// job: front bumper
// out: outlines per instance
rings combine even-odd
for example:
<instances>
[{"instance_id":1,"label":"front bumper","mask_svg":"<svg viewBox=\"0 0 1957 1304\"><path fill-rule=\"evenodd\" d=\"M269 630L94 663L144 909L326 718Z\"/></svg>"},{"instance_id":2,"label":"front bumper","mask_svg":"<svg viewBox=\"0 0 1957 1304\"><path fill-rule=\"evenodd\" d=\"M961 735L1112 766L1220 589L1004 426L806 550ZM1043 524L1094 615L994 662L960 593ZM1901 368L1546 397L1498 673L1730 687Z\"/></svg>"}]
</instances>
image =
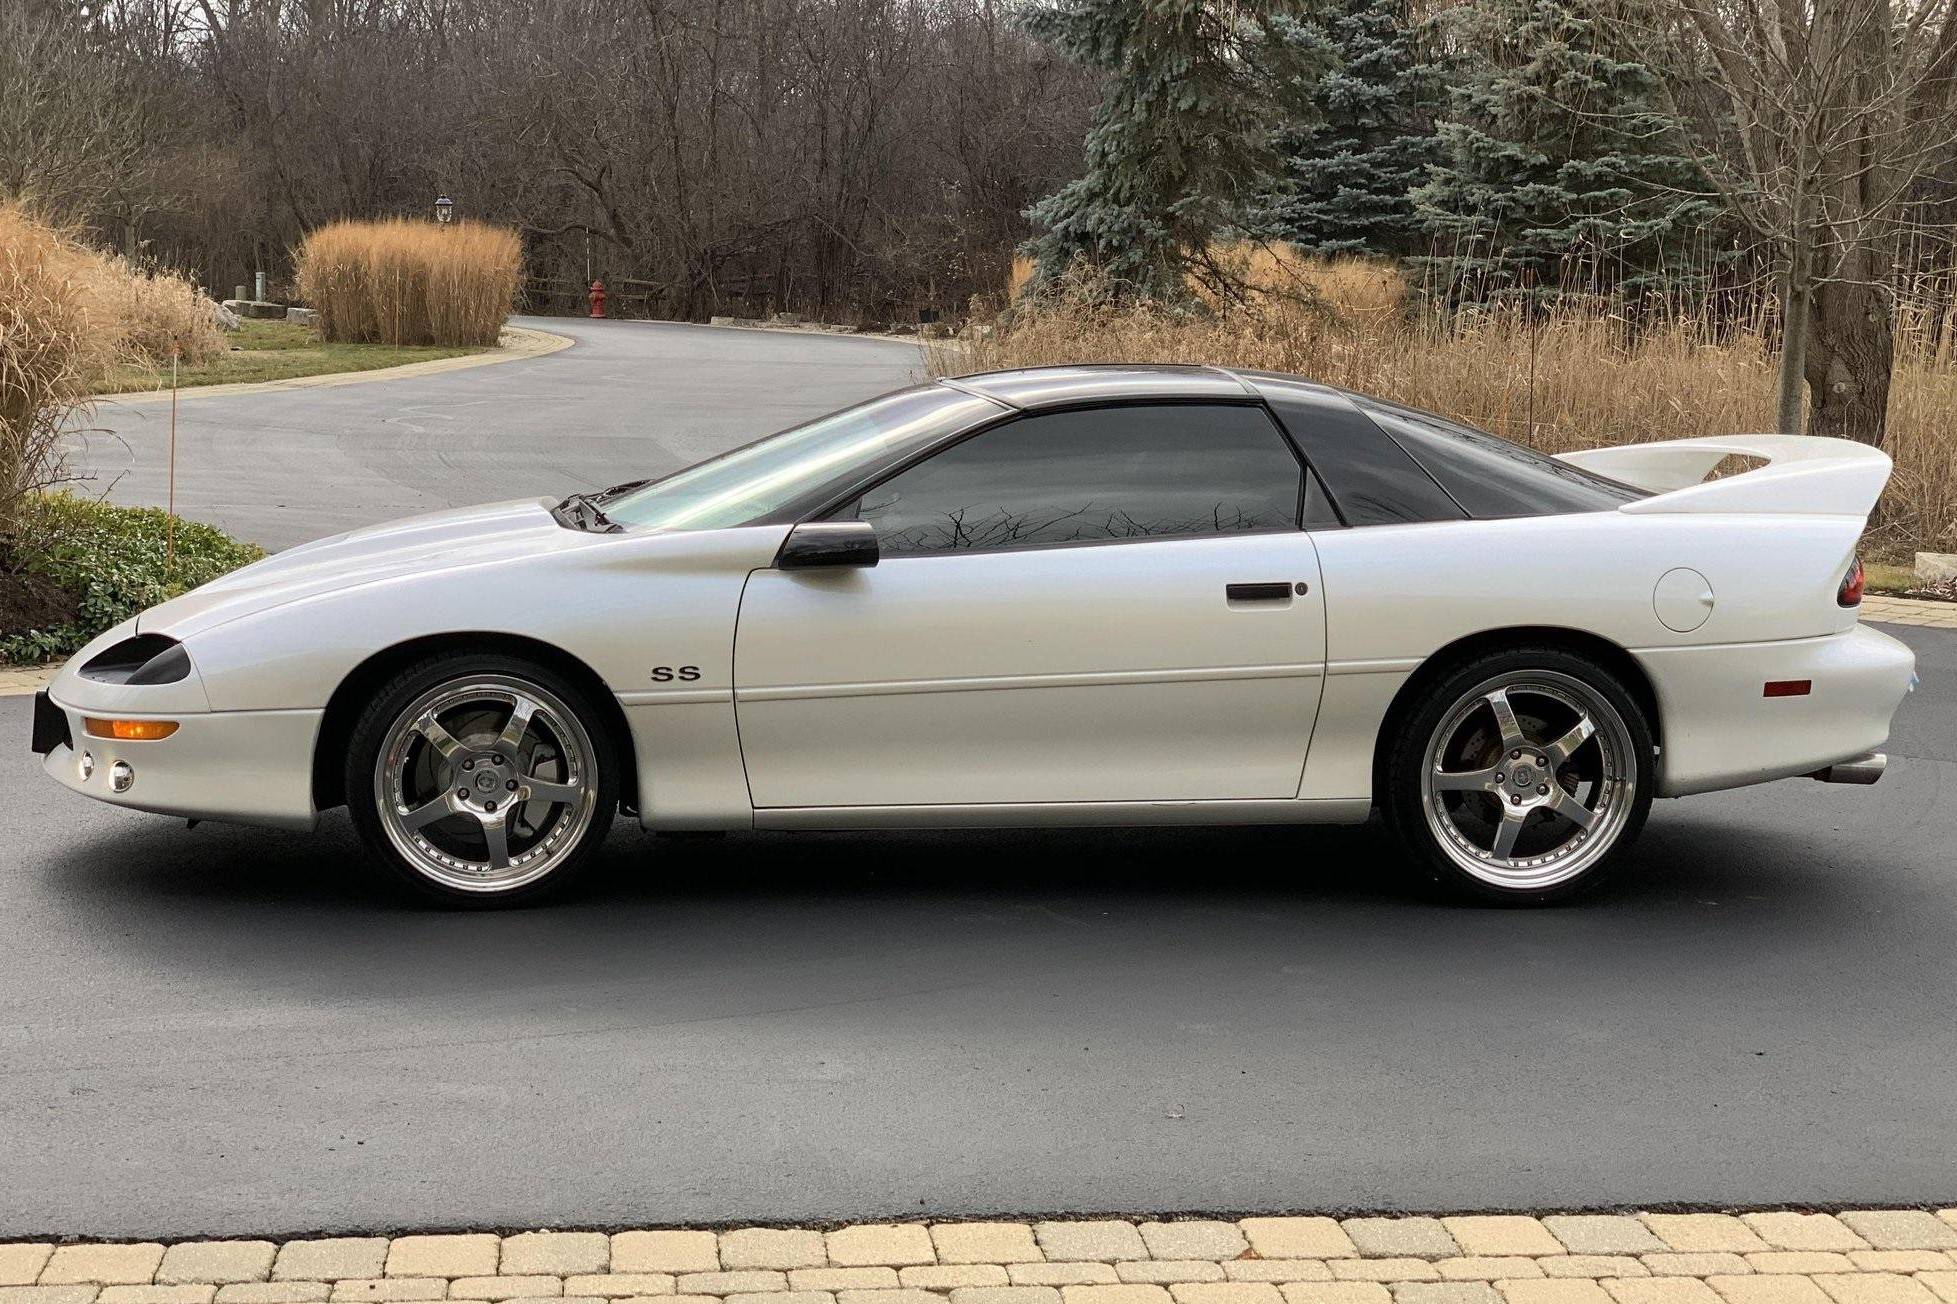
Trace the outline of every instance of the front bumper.
<instances>
[{"instance_id":1,"label":"front bumper","mask_svg":"<svg viewBox=\"0 0 1957 1304\"><path fill-rule=\"evenodd\" d=\"M92 705L43 693L36 706L34 750L43 751L43 770L64 786L89 798L136 810L185 818L227 821L309 830L318 822L312 795L312 759L323 711L151 712L148 717L178 720L180 728L167 739L132 741L88 736L83 725L84 714L143 718L122 705ZM118 760L129 765L134 777L125 791L114 791L111 776Z\"/></svg>"},{"instance_id":2,"label":"front bumper","mask_svg":"<svg viewBox=\"0 0 1957 1304\"><path fill-rule=\"evenodd\" d=\"M1878 751L1889 737L1891 718L1914 684L1915 655L1907 645L1875 629L1860 625L1842 634L1781 642L1640 650L1635 654L1655 686L1662 713L1660 796L1679 796L1816 773ZM1809 681L1810 691L1799 695L1766 697L1763 690L1768 681Z\"/></svg>"}]
</instances>

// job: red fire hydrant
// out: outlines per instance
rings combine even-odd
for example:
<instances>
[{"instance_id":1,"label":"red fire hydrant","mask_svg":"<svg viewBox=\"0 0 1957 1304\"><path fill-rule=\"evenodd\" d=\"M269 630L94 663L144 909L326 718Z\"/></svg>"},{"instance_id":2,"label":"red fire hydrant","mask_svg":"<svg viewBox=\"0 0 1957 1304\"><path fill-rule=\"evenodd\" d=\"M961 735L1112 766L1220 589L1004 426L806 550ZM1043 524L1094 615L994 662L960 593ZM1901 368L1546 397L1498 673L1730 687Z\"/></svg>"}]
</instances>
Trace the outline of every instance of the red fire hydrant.
<instances>
[{"instance_id":1,"label":"red fire hydrant","mask_svg":"<svg viewBox=\"0 0 1957 1304\"><path fill-rule=\"evenodd\" d=\"M606 289L602 280L594 280L589 291L589 317L594 318L603 318L607 315L605 309Z\"/></svg>"}]
</instances>

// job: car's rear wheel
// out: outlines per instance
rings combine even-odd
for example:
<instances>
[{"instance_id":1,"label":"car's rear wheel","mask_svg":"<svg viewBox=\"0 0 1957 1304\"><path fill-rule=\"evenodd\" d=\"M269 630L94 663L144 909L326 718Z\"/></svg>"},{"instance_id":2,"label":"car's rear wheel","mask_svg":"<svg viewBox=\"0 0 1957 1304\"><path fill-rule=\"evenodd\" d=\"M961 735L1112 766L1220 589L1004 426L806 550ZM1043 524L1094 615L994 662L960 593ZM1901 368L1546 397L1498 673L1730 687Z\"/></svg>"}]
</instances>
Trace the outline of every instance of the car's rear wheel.
<instances>
[{"instance_id":1,"label":"car's rear wheel","mask_svg":"<svg viewBox=\"0 0 1957 1304\"><path fill-rule=\"evenodd\" d=\"M609 828L618 800L616 753L604 718L576 685L541 666L502 655L436 657L405 670L374 698L353 728L347 759L346 790L353 819L369 849L417 892L451 906L484 907L528 902L563 889L585 868Z\"/></svg>"},{"instance_id":2,"label":"car's rear wheel","mask_svg":"<svg viewBox=\"0 0 1957 1304\"><path fill-rule=\"evenodd\" d=\"M1548 904L1597 888L1613 870L1643 825L1652 796L1655 758L1650 729L1636 698L1615 675L1573 653L1555 648L1526 648L1480 657L1433 681L1403 723L1388 755L1385 797L1391 821L1409 849L1440 883L1465 896L1505 904Z\"/></svg>"}]
</instances>

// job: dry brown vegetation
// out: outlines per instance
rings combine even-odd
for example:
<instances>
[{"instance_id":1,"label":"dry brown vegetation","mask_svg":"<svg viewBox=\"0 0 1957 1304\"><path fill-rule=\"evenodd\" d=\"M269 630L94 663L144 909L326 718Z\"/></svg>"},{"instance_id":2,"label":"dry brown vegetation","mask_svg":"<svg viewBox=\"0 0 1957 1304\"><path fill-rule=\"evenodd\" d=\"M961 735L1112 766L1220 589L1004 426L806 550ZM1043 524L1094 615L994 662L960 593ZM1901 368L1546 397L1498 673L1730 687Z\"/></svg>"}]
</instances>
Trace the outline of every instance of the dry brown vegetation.
<instances>
[{"instance_id":1,"label":"dry brown vegetation","mask_svg":"<svg viewBox=\"0 0 1957 1304\"><path fill-rule=\"evenodd\" d=\"M403 345L494 345L514 302L522 269L522 245L514 230L464 220L445 227L429 221L398 218L373 221L339 221L308 233L297 252L298 292L318 311L321 334L327 342Z\"/></svg>"},{"instance_id":2,"label":"dry brown vegetation","mask_svg":"<svg viewBox=\"0 0 1957 1304\"><path fill-rule=\"evenodd\" d=\"M18 205L0 206L0 534L9 533L26 493L51 481L58 473L60 425L114 356L113 338L104 328L103 308L92 288L93 257L87 249L67 235L35 220Z\"/></svg>"},{"instance_id":3,"label":"dry brown vegetation","mask_svg":"<svg viewBox=\"0 0 1957 1304\"><path fill-rule=\"evenodd\" d=\"M118 258L102 257L98 262L96 294L116 321L124 354L167 375L172 359L184 366L205 364L226 350L225 336L216 324L212 301L195 285L182 276L162 270L137 270Z\"/></svg>"},{"instance_id":4,"label":"dry brown vegetation","mask_svg":"<svg viewBox=\"0 0 1957 1304\"><path fill-rule=\"evenodd\" d=\"M60 478L59 436L66 423L116 364L137 361L164 367L174 354L189 363L205 360L224 348L207 300L188 282L171 274L145 271L88 247L73 233L48 223L18 204L0 204L0 537L10 532L24 496Z\"/></svg>"},{"instance_id":5,"label":"dry brown vegetation","mask_svg":"<svg viewBox=\"0 0 1957 1304\"><path fill-rule=\"evenodd\" d=\"M1551 452L1605 444L1773 429L1776 356L1766 320L1740 321L1716 333L1699 313L1625 315L1601 306L1563 305L1536 316L1502 305L1443 317L1425 309L1396 270L1364 260L1288 260L1257 251L1267 289L1247 303L1196 312L1102 308L1086 288L1021 302L988 331L936 346L931 364L942 373L1073 362L1132 361L1222 364L1289 372L1455 417ZM1957 322L1900 312L1897 363L1885 446L1897 468L1869 530L1871 550L1894 557L1919 549L1957 550Z\"/></svg>"},{"instance_id":6,"label":"dry brown vegetation","mask_svg":"<svg viewBox=\"0 0 1957 1304\"><path fill-rule=\"evenodd\" d=\"M787 309L834 321L914 321L920 307L947 311L1000 280L1012 248L1029 233L1023 209L1076 174L1096 79L1017 31L1016 5L989 0L681 0L644 5L605 0L382 0L306 4L109 0L89 4L0 2L0 194L28 193L112 243L194 271L206 286L245 284L258 269L285 281L284 253L316 226L340 217L424 213L443 187L464 214L524 232L531 308L577 311L594 276L611 287L614 315L694 318Z\"/></svg>"}]
</instances>

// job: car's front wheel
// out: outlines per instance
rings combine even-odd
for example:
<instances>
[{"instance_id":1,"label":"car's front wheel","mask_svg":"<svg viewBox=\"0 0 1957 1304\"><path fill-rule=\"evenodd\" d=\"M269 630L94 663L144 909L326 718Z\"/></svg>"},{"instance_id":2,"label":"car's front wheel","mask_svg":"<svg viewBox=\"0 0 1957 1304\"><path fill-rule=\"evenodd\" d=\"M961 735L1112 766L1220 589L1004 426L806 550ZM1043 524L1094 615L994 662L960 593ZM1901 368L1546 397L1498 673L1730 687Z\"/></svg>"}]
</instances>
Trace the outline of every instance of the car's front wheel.
<instances>
[{"instance_id":1,"label":"car's front wheel","mask_svg":"<svg viewBox=\"0 0 1957 1304\"><path fill-rule=\"evenodd\" d=\"M1528 648L1488 655L1457 667L1431 684L1406 717L1387 757L1385 799L1391 821L1411 852L1441 883L1469 897L1506 904L1545 904L1598 887L1643 826L1653 792L1654 750L1649 726L1635 697L1613 673L1559 648Z\"/></svg>"},{"instance_id":2,"label":"car's front wheel","mask_svg":"<svg viewBox=\"0 0 1957 1304\"><path fill-rule=\"evenodd\" d=\"M370 850L414 889L446 905L476 907L522 903L562 889L588 864L609 828L619 798L615 753L604 718L576 685L543 667L502 655L434 657L402 672L370 702L353 729L347 758L346 789L351 816Z\"/></svg>"}]
</instances>

